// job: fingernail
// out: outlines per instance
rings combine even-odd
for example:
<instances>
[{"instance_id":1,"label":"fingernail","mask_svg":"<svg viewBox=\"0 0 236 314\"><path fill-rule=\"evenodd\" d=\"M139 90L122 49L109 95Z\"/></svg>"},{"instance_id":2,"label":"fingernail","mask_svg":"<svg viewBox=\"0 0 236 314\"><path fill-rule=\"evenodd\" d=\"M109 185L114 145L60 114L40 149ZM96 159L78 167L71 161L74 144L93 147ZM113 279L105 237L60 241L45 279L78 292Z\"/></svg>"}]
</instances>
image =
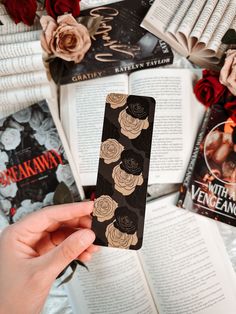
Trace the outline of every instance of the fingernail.
<instances>
[{"instance_id":1,"label":"fingernail","mask_svg":"<svg viewBox=\"0 0 236 314\"><path fill-rule=\"evenodd\" d=\"M87 247L94 242L95 238L95 235L93 231L88 229L83 229L85 230L80 230L79 232L80 242L83 247Z\"/></svg>"}]
</instances>

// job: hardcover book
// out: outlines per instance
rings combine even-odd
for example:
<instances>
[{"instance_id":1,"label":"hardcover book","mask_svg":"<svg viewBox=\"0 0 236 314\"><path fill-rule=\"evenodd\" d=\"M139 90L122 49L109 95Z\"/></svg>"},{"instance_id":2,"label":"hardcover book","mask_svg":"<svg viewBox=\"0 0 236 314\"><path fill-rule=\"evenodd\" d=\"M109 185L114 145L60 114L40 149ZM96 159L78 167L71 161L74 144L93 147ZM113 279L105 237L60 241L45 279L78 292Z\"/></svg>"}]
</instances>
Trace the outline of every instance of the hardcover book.
<instances>
[{"instance_id":1,"label":"hardcover book","mask_svg":"<svg viewBox=\"0 0 236 314\"><path fill-rule=\"evenodd\" d=\"M81 63L77 64L56 59L51 64L51 72L56 82L60 80L61 84L66 84L119 73L129 72L141 69L149 68L173 63L173 55L170 47L163 41L140 27L141 22L150 7L149 1L145 0L133 0L131 1L123 1L87 10L81 12L81 16L101 17L101 21L98 30L92 38L92 44L84 59ZM61 81L59 76L62 70Z\"/></svg>"},{"instance_id":2,"label":"hardcover book","mask_svg":"<svg viewBox=\"0 0 236 314\"><path fill-rule=\"evenodd\" d=\"M0 208L8 218L10 223L16 222L27 214L43 207L55 204L66 203L80 200L83 196L83 191L79 188L78 177L76 180L72 173L75 173L75 168L72 162L64 136L58 120L53 118L48 105L46 101L42 101L0 120Z\"/></svg>"},{"instance_id":3,"label":"hardcover book","mask_svg":"<svg viewBox=\"0 0 236 314\"><path fill-rule=\"evenodd\" d=\"M225 223L236 226L236 153L235 149L236 145L236 125L223 109L221 105L215 105L212 109L207 111L203 121L201 129L199 133L185 177L183 184L181 187L179 199L177 205L184 208Z\"/></svg>"}]
</instances>

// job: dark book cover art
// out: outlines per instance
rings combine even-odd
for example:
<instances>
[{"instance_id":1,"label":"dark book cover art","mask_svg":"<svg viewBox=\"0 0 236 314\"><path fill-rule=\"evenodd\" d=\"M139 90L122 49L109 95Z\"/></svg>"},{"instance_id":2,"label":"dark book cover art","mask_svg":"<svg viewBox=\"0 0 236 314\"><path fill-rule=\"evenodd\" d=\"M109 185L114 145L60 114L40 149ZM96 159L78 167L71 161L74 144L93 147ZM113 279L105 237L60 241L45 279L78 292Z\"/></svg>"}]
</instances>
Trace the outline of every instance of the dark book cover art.
<instances>
[{"instance_id":1,"label":"dark book cover art","mask_svg":"<svg viewBox=\"0 0 236 314\"><path fill-rule=\"evenodd\" d=\"M51 72L55 80L59 82L59 76L62 71L61 84L66 84L105 76L115 74L127 72L169 64L173 63L173 55L170 47L164 42L142 28L140 24L145 15L150 7L150 1L146 0L128 0L102 6L81 12L81 16L102 17L98 30L92 38L92 44L84 59L81 63L77 64L56 59L50 64L51 68Z\"/></svg>"},{"instance_id":2,"label":"dark book cover art","mask_svg":"<svg viewBox=\"0 0 236 314\"><path fill-rule=\"evenodd\" d=\"M222 105L216 105L207 112L194 149L186 174L183 184L181 187L177 206L187 209L208 217L231 225L236 227L236 124L227 114Z\"/></svg>"},{"instance_id":3,"label":"dark book cover art","mask_svg":"<svg viewBox=\"0 0 236 314\"><path fill-rule=\"evenodd\" d=\"M74 201L79 200L79 194L62 143L60 139L50 111L46 101L42 101L0 120L0 208L8 218L10 223L16 222L24 216L29 213L49 205Z\"/></svg>"}]
</instances>

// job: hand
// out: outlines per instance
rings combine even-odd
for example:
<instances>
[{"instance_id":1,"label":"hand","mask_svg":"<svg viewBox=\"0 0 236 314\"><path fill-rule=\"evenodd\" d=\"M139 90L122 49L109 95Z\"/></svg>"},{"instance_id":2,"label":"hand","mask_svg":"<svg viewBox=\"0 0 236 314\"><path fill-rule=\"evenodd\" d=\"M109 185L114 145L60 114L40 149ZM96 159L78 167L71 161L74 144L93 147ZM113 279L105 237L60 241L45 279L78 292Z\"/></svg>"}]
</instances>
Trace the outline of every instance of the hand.
<instances>
[{"instance_id":1,"label":"hand","mask_svg":"<svg viewBox=\"0 0 236 314\"><path fill-rule=\"evenodd\" d=\"M38 314L42 309L52 284L56 278L69 263L77 258L84 262L88 261L91 257L92 253L99 249L92 244L95 238L94 233L90 230L91 224L91 217L88 215L92 212L93 202L80 202L82 203L52 206L38 211L27 216L20 221L6 228L0 235L0 314Z\"/></svg>"}]
</instances>

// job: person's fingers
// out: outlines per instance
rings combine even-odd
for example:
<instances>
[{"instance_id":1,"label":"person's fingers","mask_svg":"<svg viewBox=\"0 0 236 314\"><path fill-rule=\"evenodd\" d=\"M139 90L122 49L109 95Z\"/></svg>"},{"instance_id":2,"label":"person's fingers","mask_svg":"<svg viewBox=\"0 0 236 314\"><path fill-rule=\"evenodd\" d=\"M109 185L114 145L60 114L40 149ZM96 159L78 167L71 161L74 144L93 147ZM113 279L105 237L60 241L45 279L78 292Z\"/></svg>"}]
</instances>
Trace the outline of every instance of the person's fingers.
<instances>
[{"instance_id":1,"label":"person's fingers","mask_svg":"<svg viewBox=\"0 0 236 314\"><path fill-rule=\"evenodd\" d=\"M81 254L80 255L78 258L78 260L85 263L86 262L90 261L92 258L92 254L86 251Z\"/></svg>"},{"instance_id":2,"label":"person's fingers","mask_svg":"<svg viewBox=\"0 0 236 314\"><path fill-rule=\"evenodd\" d=\"M73 219L89 215L92 211L93 207L93 202L83 202L79 203L67 204L61 205L51 206L30 214L18 222L15 223L14 226L15 231L18 235L18 239L23 242L30 245L34 244L41 236L41 233L48 230L56 225L58 228L58 223L64 223Z\"/></svg>"},{"instance_id":3,"label":"person's fingers","mask_svg":"<svg viewBox=\"0 0 236 314\"><path fill-rule=\"evenodd\" d=\"M86 216L69 220L63 223L63 226L66 226L74 228L91 228L92 221L92 217L89 215ZM53 232L58 229L61 225L61 222L57 222L59 223L56 223L52 226L47 229L48 232Z\"/></svg>"},{"instance_id":4,"label":"person's fingers","mask_svg":"<svg viewBox=\"0 0 236 314\"><path fill-rule=\"evenodd\" d=\"M93 254L94 253L98 252L100 249L100 247L96 245L93 244L87 248L86 252Z\"/></svg>"},{"instance_id":5,"label":"person's fingers","mask_svg":"<svg viewBox=\"0 0 236 314\"><path fill-rule=\"evenodd\" d=\"M219 79L220 83L227 86L227 80L231 72L231 69L232 63L234 59L234 54L231 54L227 56L225 60L224 64L220 72L220 76Z\"/></svg>"},{"instance_id":6,"label":"person's fingers","mask_svg":"<svg viewBox=\"0 0 236 314\"><path fill-rule=\"evenodd\" d=\"M41 263L41 267L47 269L47 274L51 274L49 275L52 276L52 280L57 277L68 264L82 254L95 240L95 236L94 232L89 229L82 229L77 231L72 234L59 245L52 250L46 254L37 258L39 263Z\"/></svg>"}]
</instances>

